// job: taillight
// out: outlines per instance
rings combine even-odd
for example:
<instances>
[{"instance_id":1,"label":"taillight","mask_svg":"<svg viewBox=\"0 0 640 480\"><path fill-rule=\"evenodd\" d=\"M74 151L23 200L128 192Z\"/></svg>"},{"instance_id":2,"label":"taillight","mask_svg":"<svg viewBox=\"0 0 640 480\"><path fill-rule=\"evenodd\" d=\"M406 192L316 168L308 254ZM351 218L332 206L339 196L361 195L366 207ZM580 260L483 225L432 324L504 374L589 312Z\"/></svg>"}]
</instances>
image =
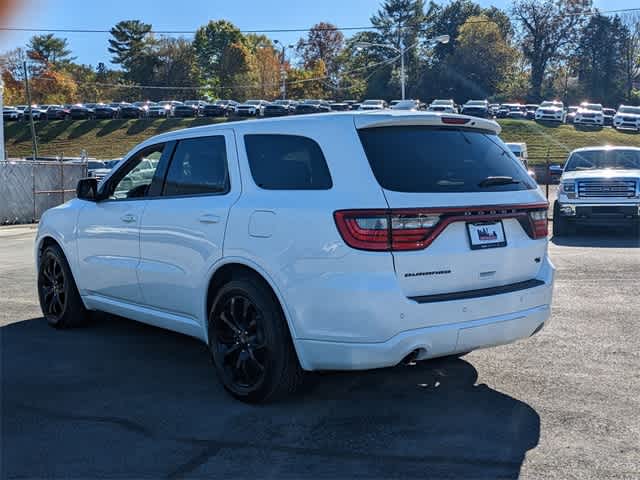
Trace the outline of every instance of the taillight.
<instances>
[{"instance_id":1,"label":"taillight","mask_svg":"<svg viewBox=\"0 0 640 480\"><path fill-rule=\"evenodd\" d=\"M548 212L546 208L543 210L537 210L529 211L529 218L531 222L532 228L531 234L534 239L545 238L548 236L548 221L547 216Z\"/></svg>"},{"instance_id":2,"label":"taillight","mask_svg":"<svg viewBox=\"0 0 640 480\"><path fill-rule=\"evenodd\" d=\"M547 203L536 204L508 205L473 207L450 207L417 209L359 210L341 210L334 213L336 225L345 243L353 248L370 251L402 251L419 250L427 248L449 224L456 222L493 221L515 218L532 239L546 238L548 234Z\"/></svg>"},{"instance_id":3,"label":"taillight","mask_svg":"<svg viewBox=\"0 0 640 480\"><path fill-rule=\"evenodd\" d=\"M395 251L418 250L424 248L428 245L430 234L440 219L439 215L429 213L425 214L411 211L407 212L390 210L383 211L375 210L353 210L351 211L337 211L334 215L337 227L346 243L353 248L375 251Z\"/></svg>"},{"instance_id":4,"label":"taillight","mask_svg":"<svg viewBox=\"0 0 640 480\"><path fill-rule=\"evenodd\" d=\"M353 211L338 211L333 214L339 231L343 239L350 247L363 250L380 251L386 251L390 249L390 245L388 229L388 219L386 211L380 211L357 210Z\"/></svg>"}]
</instances>

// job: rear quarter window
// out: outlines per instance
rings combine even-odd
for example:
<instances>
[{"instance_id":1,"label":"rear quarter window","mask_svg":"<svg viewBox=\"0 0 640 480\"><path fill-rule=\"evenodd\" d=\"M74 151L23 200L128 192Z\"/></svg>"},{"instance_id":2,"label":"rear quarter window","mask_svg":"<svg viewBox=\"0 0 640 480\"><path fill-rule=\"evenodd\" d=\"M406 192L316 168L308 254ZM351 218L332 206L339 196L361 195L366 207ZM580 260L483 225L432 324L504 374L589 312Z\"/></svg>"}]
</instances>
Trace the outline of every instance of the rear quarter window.
<instances>
[{"instance_id":1,"label":"rear quarter window","mask_svg":"<svg viewBox=\"0 0 640 480\"><path fill-rule=\"evenodd\" d=\"M368 128L359 130L360 139L373 172L380 185L387 190L412 193L507 191L534 189L536 185L498 137L494 134L476 130L445 127L415 126ZM489 177L511 177L514 183L502 184L482 183Z\"/></svg>"},{"instance_id":2,"label":"rear quarter window","mask_svg":"<svg viewBox=\"0 0 640 480\"><path fill-rule=\"evenodd\" d=\"M243 136L250 169L254 182L261 188L271 190L325 190L332 188L332 179L320 146L313 140L304 136L273 134L252 134Z\"/></svg>"}]
</instances>

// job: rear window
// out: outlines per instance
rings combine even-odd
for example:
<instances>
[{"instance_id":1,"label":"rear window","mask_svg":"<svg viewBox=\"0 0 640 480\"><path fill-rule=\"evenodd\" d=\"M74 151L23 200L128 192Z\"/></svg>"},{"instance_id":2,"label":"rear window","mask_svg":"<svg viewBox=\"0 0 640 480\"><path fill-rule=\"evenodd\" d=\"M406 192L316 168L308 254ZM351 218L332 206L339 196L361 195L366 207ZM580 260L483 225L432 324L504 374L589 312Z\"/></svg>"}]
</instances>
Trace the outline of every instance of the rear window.
<instances>
[{"instance_id":1,"label":"rear window","mask_svg":"<svg viewBox=\"0 0 640 480\"><path fill-rule=\"evenodd\" d=\"M377 181L384 188L391 191L423 193L503 191L513 191L537 188L522 166L511 154L499 138L494 134L476 131L443 127L412 126L384 127L363 129L358 132L367 157ZM504 183L489 181L493 177L510 177L514 183Z\"/></svg>"},{"instance_id":2,"label":"rear window","mask_svg":"<svg viewBox=\"0 0 640 480\"><path fill-rule=\"evenodd\" d=\"M332 180L323 154L318 144L308 137L288 135L256 134L254 135L245 135L244 139L250 168L253 179L260 188L272 190L323 190L332 188Z\"/></svg>"}]
</instances>

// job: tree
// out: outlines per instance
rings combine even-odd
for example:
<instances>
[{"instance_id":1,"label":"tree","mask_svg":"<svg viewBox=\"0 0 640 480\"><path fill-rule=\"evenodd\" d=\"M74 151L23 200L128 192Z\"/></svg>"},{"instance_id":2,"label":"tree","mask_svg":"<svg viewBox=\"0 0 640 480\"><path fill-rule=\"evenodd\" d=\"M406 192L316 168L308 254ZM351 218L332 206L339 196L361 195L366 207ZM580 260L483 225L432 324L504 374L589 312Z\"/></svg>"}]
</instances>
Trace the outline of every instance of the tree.
<instances>
[{"instance_id":1,"label":"tree","mask_svg":"<svg viewBox=\"0 0 640 480\"><path fill-rule=\"evenodd\" d=\"M68 47L67 39L56 37L52 34L34 35L29 41L27 45L27 56L31 59L44 65L62 65L72 61L76 58L71 56L71 51Z\"/></svg>"},{"instance_id":2,"label":"tree","mask_svg":"<svg viewBox=\"0 0 640 480\"><path fill-rule=\"evenodd\" d=\"M262 98L275 98L279 96L280 74L280 56L271 40L263 35L249 34L244 38L251 54L248 61L248 66L249 70L247 79L251 85L255 85L254 87L246 89L246 95Z\"/></svg>"},{"instance_id":3,"label":"tree","mask_svg":"<svg viewBox=\"0 0 640 480\"><path fill-rule=\"evenodd\" d=\"M192 44L189 40L182 38L161 38L157 44L157 61L152 80L153 86L172 87L194 87L194 90L189 92L195 95L197 92L198 82L195 58L195 52ZM150 98L154 100L159 100L163 97L170 98L181 97L185 92L183 88L176 88L175 90L167 89L153 91Z\"/></svg>"},{"instance_id":4,"label":"tree","mask_svg":"<svg viewBox=\"0 0 640 480\"><path fill-rule=\"evenodd\" d=\"M611 18L597 14L593 16L582 30L577 50L577 57L579 58L578 75L580 83L587 97L598 100L609 105L614 105L624 99L625 89L625 76L623 58L621 54L625 40L629 33L618 16Z\"/></svg>"},{"instance_id":5,"label":"tree","mask_svg":"<svg viewBox=\"0 0 640 480\"><path fill-rule=\"evenodd\" d=\"M156 41L150 33L152 26L137 20L126 20L118 23L110 31L113 38L109 39L109 46L108 50L113 56L111 61L116 64L122 65L125 73L125 79L137 83L144 83L149 81L157 64L157 58L155 54Z\"/></svg>"},{"instance_id":6,"label":"tree","mask_svg":"<svg viewBox=\"0 0 640 480\"><path fill-rule=\"evenodd\" d=\"M622 57L625 85L625 100L631 102L633 95L633 88L634 82L640 75L640 14L634 13L623 16L623 21L627 29L627 33L623 39L622 50Z\"/></svg>"},{"instance_id":7,"label":"tree","mask_svg":"<svg viewBox=\"0 0 640 480\"><path fill-rule=\"evenodd\" d=\"M530 64L531 72L531 86L529 96L534 101L541 101L542 86L547 68L551 60L575 43L577 33L584 22L584 16L579 13L590 11L592 0L516 0L512 8L513 19L519 24L521 30L520 34L523 54Z\"/></svg>"},{"instance_id":8,"label":"tree","mask_svg":"<svg viewBox=\"0 0 640 480\"><path fill-rule=\"evenodd\" d=\"M470 17L460 28L455 52L447 60L450 72L455 72L455 75L451 75L451 80L457 87L454 91L454 98L461 100L465 98L486 98L494 94L499 86L503 81L515 57L515 51L506 41L498 24L492 21L484 15Z\"/></svg>"},{"instance_id":9,"label":"tree","mask_svg":"<svg viewBox=\"0 0 640 480\"><path fill-rule=\"evenodd\" d=\"M418 45L426 19L423 0L385 0L376 14L371 17L370 21L377 30L378 43L389 44L400 50L408 49L405 54L405 70L406 78L413 80L407 83L408 89L407 96L412 97L416 92L416 86L419 80L420 62ZM388 87L395 87L392 95L397 97L400 92L399 86L400 82L400 77L398 73L393 74L392 69L388 69ZM388 59L399 55L391 50L385 50L384 54ZM388 97L388 91L383 97Z\"/></svg>"},{"instance_id":10,"label":"tree","mask_svg":"<svg viewBox=\"0 0 640 480\"><path fill-rule=\"evenodd\" d=\"M301 39L297 42L296 51L302 60L304 68L312 68L320 59L324 62L326 69L328 75L333 77L337 74L339 67L339 56L344 46L344 36L333 24L325 22L321 22L314 25L309 31L306 38Z\"/></svg>"},{"instance_id":11,"label":"tree","mask_svg":"<svg viewBox=\"0 0 640 480\"><path fill-rule=\"evenodd\" d=\"M326 76L326 70L323 60L318 60L311 69L297 68L293 68L288 71L287 86L287 93L290 98L304 99L305 98L323 98L326 92L323 80L317 80Z\"/></svg>"},{"instance_id":12,"label":"tree","mask_svg":"<svg viewBox=\"0 0 640 480\"><path fill-rule=\"evenodd\" d=\"M249 72L249 64L251 53L246 44L246 40L238 28L230 22L222 20L210 22L197 30L193 43L196 61L202 83L208 87L215 96L224 97L233 93L235 87L243 81L243 77Z\"/></svg>"}]
</instances>

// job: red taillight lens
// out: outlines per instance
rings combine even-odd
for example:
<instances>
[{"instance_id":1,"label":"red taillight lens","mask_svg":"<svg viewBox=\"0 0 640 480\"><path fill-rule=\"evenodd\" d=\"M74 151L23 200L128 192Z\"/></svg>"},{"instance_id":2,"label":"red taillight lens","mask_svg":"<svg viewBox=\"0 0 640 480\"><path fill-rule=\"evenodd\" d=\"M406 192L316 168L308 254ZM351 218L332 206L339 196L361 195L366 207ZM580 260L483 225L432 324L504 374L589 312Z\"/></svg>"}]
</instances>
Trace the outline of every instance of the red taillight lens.
<instances>
[{"instance_id":1,"label":"red taillight lens","mask_svg":"<svg viewBox=\"0 0 640 480\"><path fill-rule=\"evenodd\" d=\"M545 238L548 236L548 222L547 215L548 213L547 208L543 210L534 210L529 212L529 217L531 224L532 228L531 232L534 239Z\"/></svg>"},{"instance_id":2,"label":"red taillight lens","mask_svg":"<svg viewBox=\"0 0 640 480\"><path fill-rule=\"evenodd\" d=\"M474 207L440 207L432 209L382 210L341 210L334 213L336 225L345 243L353 248L371 251L403 251L420 250L429 246L448 225L455 222L486 221L511 219L517 219L523 228L532 239L546 238L548 234L547 211L548 204L505 205Z\"/></svg>"},{"instance_id":3,"label":"red taillight lens","mask_svg":"<svg viewBox=\"0 0 640 480\"><path fill-rule=\"evenodd\" d=\"M441 122L445 124L462 125L467 123L471 120L467 118L453 117L441 117Z\"/></svg>"},{"instance_id":4,"label":"red taillight lens","mask_svg":"<svg viewBox=\"0 0 640 480\"><path fill-rule=\"evenodd\" d=\"M354 211L337 211L334 215L337 227L344 241L353 248L372 251L407 250L418 250L426 247L429 236L433 228L439 221L439 215L430 213L426 214L390 210L384 211L352 210Z\"/></svg>"},{"instance_id":5,"label":"red taillight lens","mask_svg":"<svg viewBox=\"0 0 640 480\"><path fill-rule=\"evenodd\" d=\"M364 210L355 210L353 211L336 211L334 215L337 227L343 239L350 247L363 250L380 251L386 251L390 249L389 233L388 228L388 216L386 211Z\"/></svg>"}]
</instances>

